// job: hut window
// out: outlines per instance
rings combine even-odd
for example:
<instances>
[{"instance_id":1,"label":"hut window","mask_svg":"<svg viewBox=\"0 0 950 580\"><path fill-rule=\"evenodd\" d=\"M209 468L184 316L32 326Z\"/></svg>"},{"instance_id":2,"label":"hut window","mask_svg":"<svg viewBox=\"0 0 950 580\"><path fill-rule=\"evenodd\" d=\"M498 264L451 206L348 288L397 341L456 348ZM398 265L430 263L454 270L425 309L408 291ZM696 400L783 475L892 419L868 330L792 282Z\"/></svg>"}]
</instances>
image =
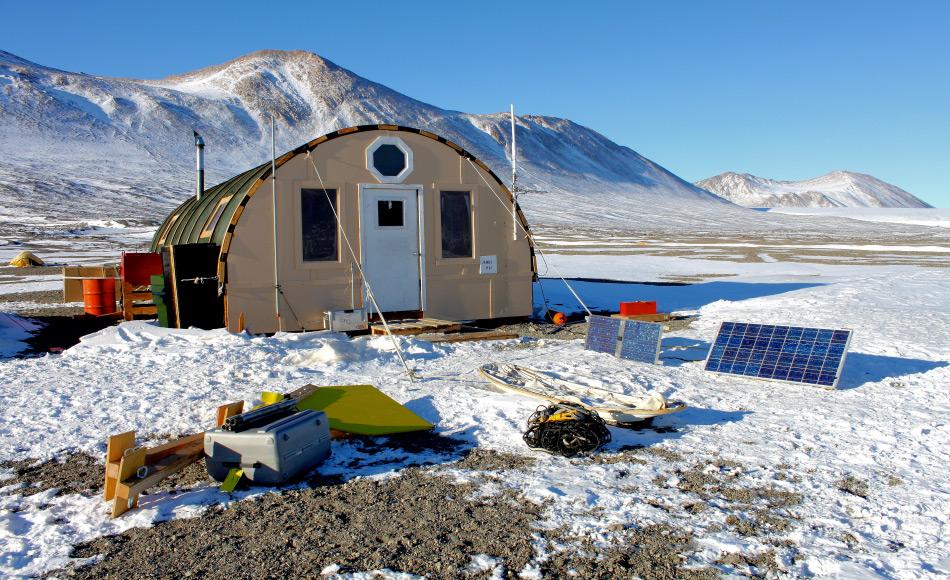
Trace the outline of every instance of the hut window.
<instances>
[{"instance_id":1,"label":"hut window","mask_svg":"<svg viewBox=\"0 0 950 580\"><path fill-rule=\"evenodd\" d=\"M398 137L382 136L374 140L366 149L366 167L380 183L400 183L411 173L413 166L413 156L412 149Z\"/></svg>"},{"instance_id":2,"label":"hut window","mask_svg":"<svg viewBox=\"0 0 950 580\"><path fill-rule=\"evenodd\" d=\"M473 250L471 194L467 191L441 191L441 224L442 258L469 258L473 256Z\"/></svg>"},{"instance_id":3,"label":"hut window","mask_svg":"<svg viewBox=\"0 0 950 580\"><path fill-rule=\"evenodd\" d=\"M402 227L404 224L404 205L402 200L380 200L377 202L378 210L378 219L377 223L379 227Z\"/></svg>"},{"instance_id":4,"label":"hut window","mask_svg":"<svg viewBox=\"0 0 950 580\"><path fill-rule=\"evenodd\" d=\"M338 252L337 227L334 210L337 206L337 191L333 189L301 189L301 220L303 261L338 261Z\"/></svg>"},{"instance_id":5,"label":"hut window","mask_svg":"<svg viewBox=\"0 0 950 580\"><path fill-rule=\"evenodd\" d=\"M376 148L373 154L373 165L380 174L387 177L394 177L399 175L406 167L406 157L404 153L400 148L393 144L383 144Z\"/></svg>"}]
</instances>

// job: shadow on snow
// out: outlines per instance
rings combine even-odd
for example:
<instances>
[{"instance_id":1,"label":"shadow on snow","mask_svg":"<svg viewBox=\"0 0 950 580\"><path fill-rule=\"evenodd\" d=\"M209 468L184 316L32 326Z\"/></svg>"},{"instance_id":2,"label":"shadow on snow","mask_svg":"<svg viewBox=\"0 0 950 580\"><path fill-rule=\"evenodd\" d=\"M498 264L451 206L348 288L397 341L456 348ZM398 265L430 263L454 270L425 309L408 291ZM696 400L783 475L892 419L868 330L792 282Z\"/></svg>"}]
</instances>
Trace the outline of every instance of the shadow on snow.
<instances>
[{"instance_id":1,"label":"shadow on snow","mask_svg":"<svg viewBox=\"0 0 950 580\"><path fill-rule=\"evenodd\" d=\"M816 283L753 283L716 281L693 284L679 283L636 282L584 279L568 279L572 286L593 312L617 312L620 301L635 301L642 300L657 301L657 307L660 312L696 310L708 304L721 300L738 301L778 294L823 285ZM545 296L550 308L570 314L582 311L582 308L561 280L556 278L541 278L533 287L534 315L543 316Z\"/></svg>"},{"instance_id":2,"label":"shadow on snow","mask_svg":"<svg viewBox=\"0 0 950 580\"><path fill-rule=\"evenodd\" d=\"M937 368L945 367L950 365L947 361L933 361L857 353L848 353L841 376L839 380L838 389L843 390L856 388L868 383L880 382L886 379L897 379L904 376L927 372Z\"/></svg>"}]
</instances>

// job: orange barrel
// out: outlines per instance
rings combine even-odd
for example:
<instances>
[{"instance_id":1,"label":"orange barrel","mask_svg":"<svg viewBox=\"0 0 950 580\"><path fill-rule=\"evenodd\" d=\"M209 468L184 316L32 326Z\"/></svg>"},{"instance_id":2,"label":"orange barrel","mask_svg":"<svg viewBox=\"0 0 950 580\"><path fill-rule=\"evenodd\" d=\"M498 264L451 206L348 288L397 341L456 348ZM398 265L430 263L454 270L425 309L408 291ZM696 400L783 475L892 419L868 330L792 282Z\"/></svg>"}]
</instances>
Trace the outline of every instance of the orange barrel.
<instances>
[{"instance_id":1,"label":"orange barrel","mask_svg":"<svg viewBox=\"0 0 950 580\"><path fill-rule=\"evenodd\" d=\"M116 312L115 285L115 280L111 278L82 279L84 309L85 313L93 315L99 315L108 314Z\"/></svg>"}]
</instances>

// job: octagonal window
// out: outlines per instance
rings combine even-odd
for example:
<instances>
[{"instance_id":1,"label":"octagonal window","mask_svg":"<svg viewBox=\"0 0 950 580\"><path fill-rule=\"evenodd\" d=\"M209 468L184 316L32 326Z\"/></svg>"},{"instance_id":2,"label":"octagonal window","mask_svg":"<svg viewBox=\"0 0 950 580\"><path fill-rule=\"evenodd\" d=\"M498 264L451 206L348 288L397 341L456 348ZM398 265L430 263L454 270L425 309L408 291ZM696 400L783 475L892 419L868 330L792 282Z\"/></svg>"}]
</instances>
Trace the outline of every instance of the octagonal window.
<instances>
[{"instance_id":1,"label":"octagonal window","mask_svg":"<svg viewBox=\"0 0 950 580\"><path fill-rule=\"evenodd\" d=\"M399 137L381 136L366 148L366 168L382 183L399 183L411 173L413 168L413 157L412 150Z\"/></svg>"},{"instance_id":2,"label":"octagonal window","mask_svg":"<svg viewBox=\"0 0 950 580\"><path fill-rule=\"evenodd\" d=\"M393 144L382 144L373 152L373 164L376 169L381 175L389 177L394 177L400 174L406 168L406 156L400 148Z\"/></svg>"}]
</instances>

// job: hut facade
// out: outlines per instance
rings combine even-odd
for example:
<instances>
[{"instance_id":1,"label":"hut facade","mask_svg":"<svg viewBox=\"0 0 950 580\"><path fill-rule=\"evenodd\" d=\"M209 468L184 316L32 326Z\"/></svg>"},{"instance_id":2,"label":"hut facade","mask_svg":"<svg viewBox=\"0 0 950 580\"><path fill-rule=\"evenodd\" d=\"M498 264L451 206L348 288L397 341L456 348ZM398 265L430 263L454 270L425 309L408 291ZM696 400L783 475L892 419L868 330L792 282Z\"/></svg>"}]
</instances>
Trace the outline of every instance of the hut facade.
<instances>
[{"instance_id":1,"label":"hut facade","mask_svg":"<svg viewBox=\"0 0 950 580\"><path fill-rule=\"evenodd\" d=\"M311 141L277 158L274 181L269 162L234 177L184 202L166 219L153 237L152 250L170 252L175 270L175 248L196 250L213 263L202 271L179 263L175 308L219 312L220 324L233 331L267 332L325 329L328 312L358 309L374 310L363 281L364 277L382 311L398 317L426 317L457 321L530 316L532 308L532 284L536 270L533 248L527 235L528 225L520 209L513 210L512 195L491 170L459 146L429 132L392 125L372 125L344 129ZM186 288L195 285L194 297ZM219 305L204 304L219 299Z\"/></svg>"}]
</instances>

